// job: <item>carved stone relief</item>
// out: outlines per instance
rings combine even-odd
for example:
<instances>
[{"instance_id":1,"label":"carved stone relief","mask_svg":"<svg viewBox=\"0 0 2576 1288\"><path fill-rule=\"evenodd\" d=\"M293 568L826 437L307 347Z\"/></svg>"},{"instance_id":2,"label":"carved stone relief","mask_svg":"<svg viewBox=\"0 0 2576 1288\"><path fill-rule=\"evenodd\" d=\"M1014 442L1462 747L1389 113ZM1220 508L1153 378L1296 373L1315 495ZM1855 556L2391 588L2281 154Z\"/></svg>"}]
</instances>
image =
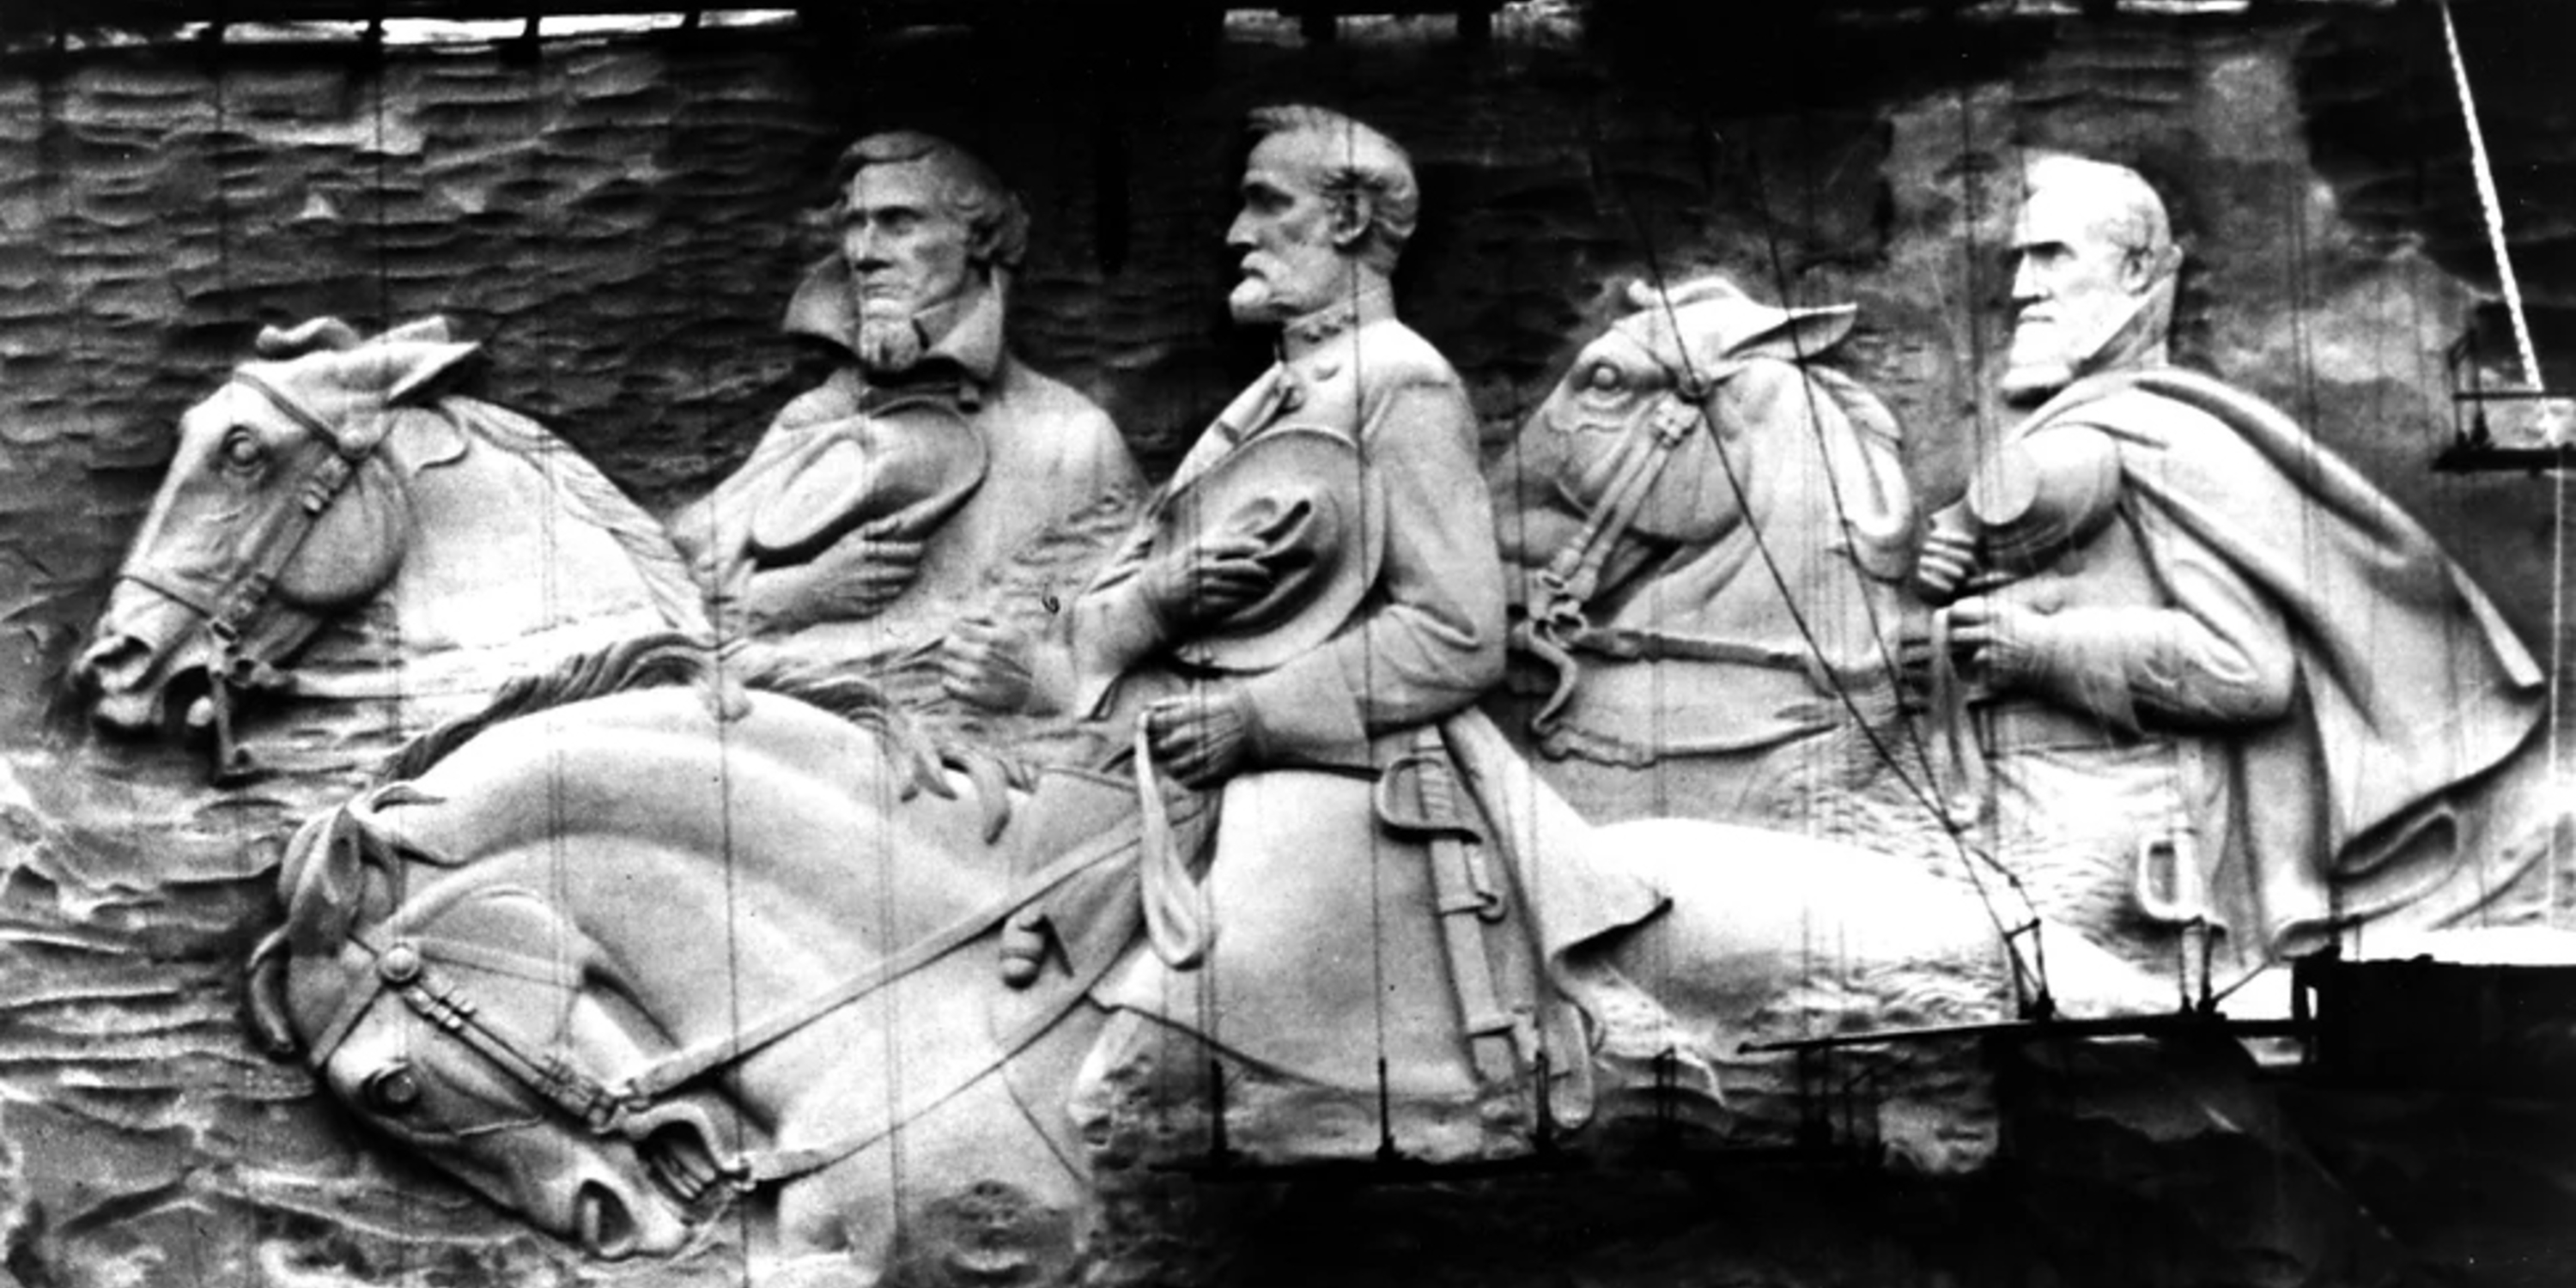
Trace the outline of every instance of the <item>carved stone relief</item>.
<instances>
[{"instance_id":1,"label":"carved stone relief","mask_svg":"<svg viewBox=\"0 0 2576 1288\"><path fill-rule=\"evenodd\" d=\"M2280 329L2347 330L2420 360L2470 289L2409 250L2350 239L2294 129L2311 26L2035 28L2006 20L1958 73L1899 75L1798 118L1573 42L1559 16L1520 14L1472 75L1399 24L1328 57L1240 23L1209 54L1236 82L1100 81L1106 47L876 45L852 103L755 42L693 59L610 41L508 63L223 71L212 111L155 127L148 104L203 103L203 83L146 61L42 86L32 173L0 227L64 230L66 353L129 371L134 287L100 239L134 211L97 138L204 156L221 222L157 232L181 262L163 378L18 401L9 556L54 567L18 592L56 722L0 746L0 957L24 983L0 1097L10 1271L33 1281L1019 1282L1217 1277L1194 1257L1245 1248L1300 1283L1482 1270L1664 1283L1687 1269L1819 1285L1899 1264L1931 1283L2009 1265L2121 1283L2404 1260L2228 1040L1986 1043L1982 1024L2155 1017L2330 938L2365 956L2412 929L2549 931L2560 820L2523 590L2491 602L2449 552L2485 528L2427 508L2345 416L2361 395L2281 398ZM2161 237L2100 236L2109 170L2022 168L2046 149L2134 163L2173 204ZM2073 1237L2178 1162L2169 1249L2135 1266ZM2323 278L2362 282L2286 321L2246 208L2283 209ZM1909 1198L1819 1179L1731 1180L1728 1159L1860 1157L1923 1186ZM1289 1176L1444 1182L1358 1199L1227 1185ZM2440 390L2372 369L2397 422L2430 423ZM1028 74L1013 96L962 92L956 70L985 58ZM1692 1173L1738 1229L1670 1202L1676 1165ZM2112 65L2137 102L2088 99ZM1079 91L1097 129L1046 104Z\"/></svg>"}]
</instances>

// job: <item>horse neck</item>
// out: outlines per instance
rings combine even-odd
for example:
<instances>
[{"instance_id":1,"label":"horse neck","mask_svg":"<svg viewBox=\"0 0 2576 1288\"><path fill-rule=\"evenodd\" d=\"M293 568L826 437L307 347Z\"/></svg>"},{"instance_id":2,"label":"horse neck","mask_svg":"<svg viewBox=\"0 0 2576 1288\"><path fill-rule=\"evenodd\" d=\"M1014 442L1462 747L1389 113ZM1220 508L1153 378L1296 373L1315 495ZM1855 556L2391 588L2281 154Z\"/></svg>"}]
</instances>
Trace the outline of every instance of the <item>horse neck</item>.
<instances>
[{"instance_id":1,"label":"horse neck","mask_svg":"<svg viewBox=\"0 0 2576 1288\"><path fill-rule=\"evenodd\" d=\"M651 522L620 497L625 514L599 500L614 490L569 447L532 424L470 400L450 399L435 413L452 417L467 431L471 444L458 459L418 470L410 479L414 515L409 552L388 591L405 653L500 648L543 633L588 626L610 638L666 625L668 591L655 585L654 572L677 570L676 552L640 547L647 564L667 555L671 570L639 566L639 544L631 531L622 540L614 525Z\"/></svg>"},{"instance_id":2,"label":"horse neck","mask_svg":"<svg viewBox=\"0 0 2576 1288\"><path fill-rule=\"evenodd\" d=\"M1712 541L1674 554L1621 608L1620 623L1775 649L1814 650L1835 668L1874 667L1881 661L1881 639L1896 629L1899 606L1894 587L1867 575L1853 557L1838 490L1864 487L1864 480L1837 478L1804 419L1782 418L1748 430L1727 448L1742 489L1743 518ZM1794 616L1783 607L1784 599L1798 610Z\"/></svg>"},{"instance_id":3,"label":"horse neck","mask_svg":"<svg viewBox=\"0 0 2576 1288\"><path fill-rule=\"evenodd\" d=\"M449 878L474 889L514 888L547 902L559 921L547 941L481 944L534 958L595 965L606 977L584 980L584 989L613 988L651 1027L632 1034L634 1055L646 1061L726 1042L865 972L885 955L878 921L840 891L763 881L759 872L730 871L721 858L641 847L615 864L564 861L537 847ZM858 1046L869 1022L883 1023L882 1013L864 1004L813 1017L813 1023L738 1063L728 1084L755 1121L776 1126L777 1110L809 1093L836 1056ZM616 1079L640 1071L597 1049L567 1054L593 1076ZM499 979L482 986L514 988L514 981Z\"/></svg>"},{"instance_id":4,"label":"horse neck","mask_svg":"<svg viewBox=\"0 0 2576 1288\"><path fill-rule=\"evenodd\" d=\"M863 972L883 958L990 904L1009 880L994 851L958 845L958 819L975 813L975 804L921 795L905 802L877 736L810 709L760 705L721 736L690 714L700 696L681 689L622 694L582 718L513 722L524 738L471 744L420 782L440 802L415 806L414 837L469 861L444 881L505 883L540 893L590 943L674 1048L731 1035ZM865 1008L853 1008L743 1069L767 1104L794 1100L818 1063L800 1057L849 1039Z\"/></svg>"}]
</instances>

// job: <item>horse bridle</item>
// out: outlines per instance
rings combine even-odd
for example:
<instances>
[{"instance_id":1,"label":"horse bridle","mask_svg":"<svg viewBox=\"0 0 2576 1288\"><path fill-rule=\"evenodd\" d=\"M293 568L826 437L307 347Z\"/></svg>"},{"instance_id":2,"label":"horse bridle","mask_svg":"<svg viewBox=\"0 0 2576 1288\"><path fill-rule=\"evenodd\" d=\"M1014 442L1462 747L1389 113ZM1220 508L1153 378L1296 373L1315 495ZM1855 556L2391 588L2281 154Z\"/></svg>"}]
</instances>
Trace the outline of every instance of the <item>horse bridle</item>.
<instances>
[{"instance_id":1,"label":"horse bridle","mask_svg":"<svg viewBox=\"0 0 2576 1288\"><path fill-rule=\"evenodd\" d=\"M773 1014L764 1021L666 1054L633 1074L609 1079L581 1067L559 1045L532 1041L479 1005L441 964L496 973L571 991L579 986L558 960L432 938L425 933L449 902L404 909L399 879L393 896L397 911L373 930L352 924L345 938L372 962L363 982L345 994L306 1052L306 1065L319 1074L377 1003L391 995L431 1026L450 1035L596 1138L621 1138L649 1155L649 1136L663 1124L654 1111L681 1088L746 1059L829 1015L865 999L959 950L1085 871L1118 857L1130 842L1128 832L1115 828L1066 852L989 903L840 983ZM737 1193L811 1174L887 1139L1005 1065L1075 1011L1121 957L1103 952L1060 987L1057 996L1000 1036L986 1061L945 1089L921 1095L880 1125L813 1146L738 1151L713 1160L717 1172ZM363 861L398 875L405 860L381 847L418 847L411 841L391 841L353 817L354 831L370 849ZM340 807L364 812L384 788Z\"/></svg>"},{"instance_id":2,"label":"horse bridle","mask_svg":"<svg viewBox=\"0 0 2576 1288\"><path fill-rule=\"evenodd\" d=\"M344 492L384 437L380 434L361 438L341 433L271 383L247 369L235 371L233 382L258 393L303 431L331 446L297 483L295 503L258 529L257 546L221 584L205 591L136 558L120 569L117 580L135 582L190 609L200 617L210 653L207 669L216 743L215 775L219 778L240 774L248 765L231 729L235 693L284 688L287 682L277 664L284 650L265 647L249 627L273 599L278 578L304 546L322 517Z\"/></svg>"},{"instance_id":3,"label":"horse bridle","mask_svg":"<svg viewBox=\"0 0 2576 1288\"><path fill-rule=\"evenodd\" d=\"M1649 436L1641 446L1632 449L1601 501L1591 506L1582 527L1562 545L1535 579L1537 595L1513 633L1513 644L1545 661L1555 673L1554 690L1529 722L1532 731L1544 734L1553 727L1579 680L1580 667L1573 654L1595 634L1583 608L1599 589L1599 580L1612 552L1625 536L1674 453L1693 431L1710 422L1706 403L1718 383L1656 359L1673 382L1629 431L1628 443L1641 432Z\"/></svg>"}]
</instances>

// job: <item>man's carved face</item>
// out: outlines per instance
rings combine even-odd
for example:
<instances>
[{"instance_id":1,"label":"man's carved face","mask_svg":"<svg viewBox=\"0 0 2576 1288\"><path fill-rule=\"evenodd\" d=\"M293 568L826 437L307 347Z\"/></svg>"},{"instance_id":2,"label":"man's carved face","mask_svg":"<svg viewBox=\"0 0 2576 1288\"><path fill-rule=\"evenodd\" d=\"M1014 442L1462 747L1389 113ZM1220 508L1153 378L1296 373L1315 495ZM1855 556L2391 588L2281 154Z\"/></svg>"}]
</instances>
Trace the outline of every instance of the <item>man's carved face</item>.
<instances>
[{"instance_id":1,"label":"man's carved face","mask_svg":"<svg viewBox=\"0 0 2576 1288\"><path fill-rule=\"evenodd\" d=\"M1325 170L1330 139L1316 131L1293 131L1265 136L1250 154L1241 188L1242 208L1228 231L1227 246L1240 254L1240 279L1228 299L1236 321L1251 324L1283 322L1320 310L1351 291L1354 261L1334 244L1335 205L1321 190L1316 178Z\"/></svg>"},{"instance_id":2,"label":"man's carved face","mask_svg":"<svg viewBox=\"0 0 2576 1288\"><path fill-rule=\"evenodd\" d=\"M2056 186L2034 191L2025 204L2014 233L2012 251L2016 263L2011 296L2016 319L2003 386L2005 394L2028 397L2051 394L2081 374L2140 306L2147 282L2134 255L2107 235L2110 212L2101 197L2080 187Z\"/></svg>"},{"instance_id":3,"label":"man's carved face","mask_svg":"<svg viewBox=\"0 0 2576 1288\"><path fill-rule=\"evenodd\" d=\"M842 246L860 316L859 352L863 366L884 373L912 367L931 340L918 324L921 315L964 294L981 276L970 254L971 230L947 209L934 168L923 161L865 166L852 179L845 198Z\"/></svg>"}]
</instances>

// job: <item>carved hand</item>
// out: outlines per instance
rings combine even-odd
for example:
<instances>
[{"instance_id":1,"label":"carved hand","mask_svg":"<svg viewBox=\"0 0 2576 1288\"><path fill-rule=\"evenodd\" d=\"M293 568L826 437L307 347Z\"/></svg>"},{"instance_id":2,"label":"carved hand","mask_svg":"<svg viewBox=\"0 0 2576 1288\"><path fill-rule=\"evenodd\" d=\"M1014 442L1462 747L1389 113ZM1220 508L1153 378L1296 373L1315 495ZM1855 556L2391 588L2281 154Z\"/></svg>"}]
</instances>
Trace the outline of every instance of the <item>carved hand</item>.
<instances>
[{"instance_id":1,"label":"carved hand","mask_svg":"<svg viewBox=\"0 0 2576 1288\"><path fill-rule=\"evenodd\" d=\"M1983 596L1971 596L1949 606L1951 642L1965 670L1993 690L2027 686L2048 674L2049 655L2046 650L2047 616L2019 603Z\"/></svg>"},{"instance_id":2,"label":"carved hand","mask_svg":"<svg viewBox=\"0 0 2576 1288\"><path fill-rule=\"evenodd\" d=\"M1023 710L1033 694L1032 642L1024 631L1003 624L991 615L978 613L958 620L944 643L940 663L944 690L953 698L990 711L1009 712Z\"/></svg>"},{"instance_id":3,"label":"carved hand","mask_svg":"<svg viewBox=\"0 0 2576 1288\"><path fill-rule=\"evenodd\" d=\"M1187 786L1200 789L1212 788L1244 766L1251 753L1253 721L1248 698L1238 686L1196 685L1187 693L1158 700L1144 712L1149 745L1158 765Z\"/></svg>"},{"instance_id":4,"label":"carved hand","mask_svg":"<svg viewBox=\"0 0 2576 1288\"><path fill-rule=\"evenodd\" d=\"M1926 532L1914 574L1914 589L1926 601L1937 605L1946 602L1958 593L1970 575L1977 570L1976 537L1953 509L1936 515Z\"/></svg>"},{"instance_id":5,"label":"carved hand","mask_svg":"<svg viewBox=\"0 0 2576 1288\"><path fill-rule=\"evenodd\" d=\"M861 619L880 613L917 575L923 550L922 542L870 539L853 534L835 543L810 562L783 568L754 571L742 603L756 629L787 630L822 622Z\"/></svg>"},{"instance_id":6,"label":"carved hand","mask_svg":"<svg viewBox=\"0 0 2576 1288\"><path fill-rule=\"evenodd\" d=\"M1141 587L1154 612L1169 633L1180 634L1222 620L1261 600L1277 582L1277 573L1268 562L1272 544L1260 534L1231 532L1216 534L1152 560L1141 573Z\"/></svg>"}]
</instances>

